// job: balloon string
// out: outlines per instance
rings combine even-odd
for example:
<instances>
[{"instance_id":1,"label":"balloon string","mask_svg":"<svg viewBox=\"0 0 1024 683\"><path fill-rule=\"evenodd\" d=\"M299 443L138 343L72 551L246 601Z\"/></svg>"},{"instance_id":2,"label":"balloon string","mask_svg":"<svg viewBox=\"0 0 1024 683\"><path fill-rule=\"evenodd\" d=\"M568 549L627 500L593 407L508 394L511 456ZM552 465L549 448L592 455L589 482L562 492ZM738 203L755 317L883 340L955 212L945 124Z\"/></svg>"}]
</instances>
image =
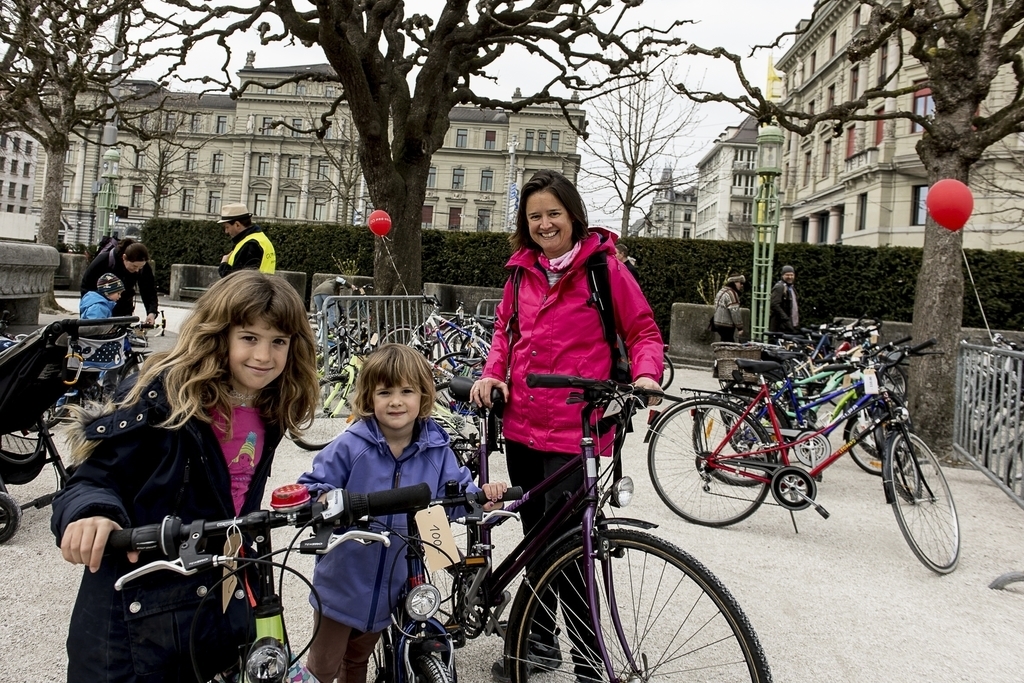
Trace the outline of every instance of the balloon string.
<instances>
[{"instance_id":1,"label":"balloon string","mask_svg":"<svg viewBox=\"0 0 1024 683\"><path fill-rule=\"evenodd\" d=\"M993 341L993 336L990 328L987 319L980 297L965 251L962 247L961 251L968 275L971 282L987 333L990 338L990 341Z\"/></svg>"},{"instance_id":2,"label":"balloon string","mask_svg":"<svg viewBox=\"0 0 1024 683\"><path fill-rule=\"evenodd\" d=\"M406 295L409 294L399 271L387 243L388 239L381 235L382 242L389 259L401 284Z\"/></svg>"}]
</instances>

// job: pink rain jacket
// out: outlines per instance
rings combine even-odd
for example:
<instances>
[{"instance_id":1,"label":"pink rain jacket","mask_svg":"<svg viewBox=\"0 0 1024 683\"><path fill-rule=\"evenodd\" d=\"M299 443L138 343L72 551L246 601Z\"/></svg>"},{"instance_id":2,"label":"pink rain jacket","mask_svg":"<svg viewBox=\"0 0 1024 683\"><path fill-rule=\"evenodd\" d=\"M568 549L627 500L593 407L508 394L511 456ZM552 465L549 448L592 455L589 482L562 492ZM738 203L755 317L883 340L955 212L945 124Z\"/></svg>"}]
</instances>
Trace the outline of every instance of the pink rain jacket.
<instances>
[{"instance_id":1,"label":"pink rain jacket","mask_svg":"<svg viewBox=\"0 0 1024 683\"><path fill-rule=\"evenodd\" d=\"M600 313L594 305L588 304L591 294L586 278L586 260L595 251L606 253L617 329L629 349L633 379L645 376L660 382L663 370L663 342L651 309L634 278L616 258L613 242L592 234L583 241L580 251L561 279L550 289L544 271L537 261L539 252L522 248L509 259L508 268L523 267L519 295L518 336L513 340L509 402L504 411L504 433L507 438L541 451L575 454L580 450L582 404L565 405L570 389L528 388L525 377L531 373L566 374L598 379L610 378L611 371L611 353L602 331ZM505 381L509 350L509 337L506 326L514 307L513 278L505 286L502 300L496 310L495 335L482 376Z\"/></svg>"}]
</instances>

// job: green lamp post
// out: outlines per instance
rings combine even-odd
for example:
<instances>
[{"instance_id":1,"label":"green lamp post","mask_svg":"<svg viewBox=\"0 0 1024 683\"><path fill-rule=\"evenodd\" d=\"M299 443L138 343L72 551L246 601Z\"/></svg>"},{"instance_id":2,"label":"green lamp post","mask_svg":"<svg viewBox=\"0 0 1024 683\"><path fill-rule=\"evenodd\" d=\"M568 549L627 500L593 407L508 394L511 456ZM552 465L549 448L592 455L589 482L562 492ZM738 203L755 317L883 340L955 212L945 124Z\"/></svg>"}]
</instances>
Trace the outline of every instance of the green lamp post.
<instances>
[{"instance_id":1,"label":"green lamp post","mask_svg":"<svg viewBox=\"0 0 1024 683\"><path fill-rule=\"evenodd\" d=\"M120 153L116 147L110 147L102 156L101 186L97 199L98 230L102 236L109 236L112 231L111 219L117 207L119 171L118 170Z\"/></svg>"},{"instance_id":2,"label":"green lamp post","mask_svg":"<svg viewBox=\"0 0 1024 683\"><path fill-rule=\"evenodd\" d=\"M772 282L772 265L779 224L779 204L777 179L781 172L781 156L784 137L781 129L773 125L762 126L757 138L757 172L759 180L758 192L754 204L754 250L752 279L751 340L762 341L768 325L770 305L769 299Z\"/></svg>"}]
</instances>

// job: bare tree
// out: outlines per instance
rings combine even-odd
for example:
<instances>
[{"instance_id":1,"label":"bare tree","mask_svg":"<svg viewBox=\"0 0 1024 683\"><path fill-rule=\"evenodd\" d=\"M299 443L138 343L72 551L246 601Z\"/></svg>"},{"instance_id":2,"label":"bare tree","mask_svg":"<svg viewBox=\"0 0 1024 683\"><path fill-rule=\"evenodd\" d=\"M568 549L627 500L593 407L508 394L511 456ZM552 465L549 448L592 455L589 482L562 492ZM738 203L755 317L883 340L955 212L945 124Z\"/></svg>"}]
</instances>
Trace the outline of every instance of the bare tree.
<instances>
[{"instance_id":1,"label":"bare tree","mask_svg":"<svg viewBox=\"0 0 1024 683\"><path fill-rule=\"evenodd\" d=\"M787 109L772 101L743 74L739 56L722 49L689 45L687 53L731 60L744 92L738 96L692 89L677 83L677 90L697 102L727 102L765 122L771 120L799 135L809 135L820 121L835 122L837 131L842 122L905 118L924 129L916 148L931 184L948 177L968 183L972 169L986 151L1009 135L1024 131L1024 62L1021 55L1024 39L1024 0L960 0L942 3L937 0L861 0L860 6L870 10L870 21L848 46L845 57L853 64L863 63L894 39L899 47L899 63L873 87L868 87L861 95L817 113ZM912 329L916 339L936 338L946 353L916 362L911 375L909 393L916 428L935 446L950 453L956 352L962 316L964 285L961 264L962 234L943 229L929 218L925 230L923 261L917 282ZM928 115L898 109L875 114L876 104L892 100L929 87L934 100L934 112ZM905 54L921 63L928 78L902 87L893 87L894 77L902 67ZM794 36L814 25L819 16L835 9L835 3L816 3L813 16ZM989 97L997 78L1005 75L1011 84L998 99ZM771 47L779 45L782 35Z\"/></svg>"},{"instance_id":2,"label":"bare tree","mask_svg":"<svg viewBox=\"0 0 1024 683\"><path fill-rule=\"evenodd\" d=\"M591 101L588 117L591 134L583 145L596 162L585 165L582 170L593 195L611 194L600 208L619 212L621 234L626 235L632 222L631 213L646 203L660 190L664 189L663 167L672 166L675 159L690 152L678 149L683 137L694 130L701 120L696 115L694 102L681 102L670 86L675 80L675 65L673 60L648 56L640 67L641 72L649 76L624 87L612 90Z\"/></svg>"},{"instance_id":3,"label":"bare tree","mask_svg":"<svg viewBox=\"0 0 1024 683\"><path fill-rule=\"evenodd\" d=\"M373 206L389 211L393 220L389 249L379 240L375 261L375 289L382 294L418 290L421 285L421 213L432 154L441 147L450 124L448 114L458 103L517 111L539 104L554 103L569 108L573 90L584 100L637 78L635 67L649 54L676 42L663 32L652 33L650 29L621 29L625 14L643 0L535 0L529 4L504 0L448 0L430 15L405 13L406 3L399 0L353 3L348 0L326 0L299 11L290 0L268 0L240 17L231 28L214 30L211 21L191 29L187 45L214 35L222 43L226 34L254 24L267 13L277 16L284 28L276 34L267 22L258 27L265 42L289 39L320 46L340 83L358 135L359 159ZM487 71L511 48L524 50L552 71L551 79L532 95L513 101L484 97L474 90L475 80L493 78ZM597 63L605 65L610 76L596 83L588 82L581 74ZM188 4L188 0L170 0L175 4L200 12L204 6ZM283 82L325 78L319 75L302 74ZM232 80L225 65L222 85L229 88Z\"/></svg>"}]
</instances>

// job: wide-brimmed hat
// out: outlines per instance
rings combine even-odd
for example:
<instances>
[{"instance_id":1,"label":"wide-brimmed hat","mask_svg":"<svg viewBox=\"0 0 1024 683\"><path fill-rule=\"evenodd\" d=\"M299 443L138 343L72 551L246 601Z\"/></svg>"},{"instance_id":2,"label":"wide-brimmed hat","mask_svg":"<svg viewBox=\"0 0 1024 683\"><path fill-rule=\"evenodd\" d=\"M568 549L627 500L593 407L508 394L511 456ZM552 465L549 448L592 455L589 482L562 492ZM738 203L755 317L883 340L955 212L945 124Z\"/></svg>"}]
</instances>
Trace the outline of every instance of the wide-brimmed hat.
<instances>
[{"instance_id":1,"label":"wide-brimmed hat","mask_svg":"<svg viewBox=\"0 0 1024 683\"><path fill-rule=\"evenodd\" d=\"M237 203L233 204L224 205L221 210L221 218L216 222L221 224L240 220L252 216L245 204Z\"/></svg>"},{"instance_id":2,"label":"wide-brimmed hat","mask_svg":"<svg viewBox=\"0 0 1024 683\"><path fill-rule=\"evenodd\" d=\"M122 281L115 274L107 272L100 277L97 282L97 291L104 296L123 291L125 288Z\"/></svg>"}]
</instances>

